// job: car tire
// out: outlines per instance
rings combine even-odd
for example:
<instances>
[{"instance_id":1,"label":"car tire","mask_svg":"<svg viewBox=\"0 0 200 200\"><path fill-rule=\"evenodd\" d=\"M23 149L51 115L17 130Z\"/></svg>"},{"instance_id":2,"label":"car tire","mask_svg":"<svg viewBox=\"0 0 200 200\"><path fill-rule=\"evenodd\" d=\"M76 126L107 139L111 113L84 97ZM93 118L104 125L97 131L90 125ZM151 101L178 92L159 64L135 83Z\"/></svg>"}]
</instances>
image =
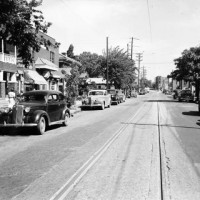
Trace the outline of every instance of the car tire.
<instances>
[{"instance_id":1,"label":"car tire","mask_svg":"<svg viewBox=\"0 0 200 200\"><path fill-rule=\"evenodd\" d=\"M69 118L69 113L66 112L64 117L64 121L63 124L62 122L63 126L68 126Z\"/></svg>"},{"instance_id":2,"label":"car tire","mask_svg":"<svg viewBox=\"0 0 200 200\"><path fill-rule=\"evenodd\" d=\"M46 121L44 117L40 117L40 118L37 125L37 130L38 134L43 135L45 133L46 129Z\"/></svg>"},{"instance_id":3,"label":"car tire","mask_svg":"<svg viewBox=\"0 0 200 200\"><path fill-rule=\"evenodd\" d=\"M108 105L108 108L112 107L111 106L111 101Z\"/></svg>"}]
</instances>

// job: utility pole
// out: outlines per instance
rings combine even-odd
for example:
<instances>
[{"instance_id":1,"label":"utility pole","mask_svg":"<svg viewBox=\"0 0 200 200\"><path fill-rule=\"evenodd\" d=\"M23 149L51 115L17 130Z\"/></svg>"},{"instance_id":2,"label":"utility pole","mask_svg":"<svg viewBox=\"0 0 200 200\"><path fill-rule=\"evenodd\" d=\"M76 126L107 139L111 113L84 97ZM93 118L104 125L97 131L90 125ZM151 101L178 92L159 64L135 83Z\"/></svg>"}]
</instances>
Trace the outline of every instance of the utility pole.
<instances>
[{"instance_id":1,"label":"utility pole","mask_svg":"<svg viewBox=\"0 0 200 200\"><path fill-rule=\"evenodd\" d=\"M137 53L136 55L138 63L138 91L140 88L140 63L142 60L142 53Z\"/></svg>"},{"instance_id":2,"label":"utility pole","mask_svg":"<svg viewBox=\"0 0 200 200\"><path fill-rule=\"evenodd\" d=\"M132 36L131 41L131 61L133 58L133 40L140 40L137 38L133 38Z\"/></svg>"},{"instance_id":3,"label":"utility pole","mask_svg":"<svg viewBox=\"0 0 200 200\"><path fill-rule=\"evenodd\" d=\"M127 58L129 58L129 44L127 44Z\"/></svg>"},{"instance_id":4,"label":"utility pole","mask_svg":"<svg viewBox=\"0 0 200 200\"><path fill-rule=\"evenodd\" d=\"M106 75L106 89L108 89L108 37L106 37L106 70L107 68L106 72L107 70Z\"/></svg>"}]
</instances>

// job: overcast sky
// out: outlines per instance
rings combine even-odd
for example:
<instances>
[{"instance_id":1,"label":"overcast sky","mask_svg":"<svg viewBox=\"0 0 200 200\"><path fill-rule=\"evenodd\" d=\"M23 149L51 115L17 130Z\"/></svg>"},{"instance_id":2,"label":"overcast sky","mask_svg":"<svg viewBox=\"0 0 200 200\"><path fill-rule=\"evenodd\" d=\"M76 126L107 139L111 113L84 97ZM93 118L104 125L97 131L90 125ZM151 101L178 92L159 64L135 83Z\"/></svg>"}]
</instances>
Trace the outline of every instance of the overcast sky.
<instances>
[{"instance_id":1,"label":"overcast sky","mask_svg":"<svg viewBox=\"0 0 200 200\"><path fill-rule=\"evenodd\" d=\"M200 43L200 0L55 0L43 0L43 4L39 8L43 13L46 20L53 23L49 29L48 34L56 39L56 41L61 43L60 52L67 51L70 44L73 44L75 56L85 51L101 55L106 46L106 37L109 37L109 47L114 47L118 46L126 51L128 42L131 45L131 37L140 39L134 41L133 52L138 53L143 52L143 60L140 67L145 67L147 71L147 78L152 80L157 76L166 76L175 68L173 60L181 55L182 51L191 47L198 46Z\"/></svg>"}]
</instances>

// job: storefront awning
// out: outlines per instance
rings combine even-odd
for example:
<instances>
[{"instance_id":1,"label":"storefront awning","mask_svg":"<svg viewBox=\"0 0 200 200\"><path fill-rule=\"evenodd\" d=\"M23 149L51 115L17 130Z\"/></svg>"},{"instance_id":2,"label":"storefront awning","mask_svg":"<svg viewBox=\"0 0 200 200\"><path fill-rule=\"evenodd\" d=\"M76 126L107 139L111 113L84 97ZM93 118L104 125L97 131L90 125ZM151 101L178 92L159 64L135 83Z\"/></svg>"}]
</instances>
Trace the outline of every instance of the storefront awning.
<instances>
[{"instance_id":1,"label":"storefront awning","mask_svg":"<svg viewBox=\"0 0 200 200\"><path fill-rule=\"evenodd\" d=\"M31 70L25 70L24 73L25 82L32 83L40 85L47 85L47 81L44 79L45 78L36 72L37 71Z\"/></svg>"},{"instance_id":2,"label":"storefront awning","mask_svg":"<svg viewBox=\"0 0 200 200\"><path fill-rule=\"evenodd\" d=\"M51 62L43 58L37 58L36 62L35 63L35 68L38 69L47 69L53 71L58 71L58 66Z\"/></svg>"}]
</instances>

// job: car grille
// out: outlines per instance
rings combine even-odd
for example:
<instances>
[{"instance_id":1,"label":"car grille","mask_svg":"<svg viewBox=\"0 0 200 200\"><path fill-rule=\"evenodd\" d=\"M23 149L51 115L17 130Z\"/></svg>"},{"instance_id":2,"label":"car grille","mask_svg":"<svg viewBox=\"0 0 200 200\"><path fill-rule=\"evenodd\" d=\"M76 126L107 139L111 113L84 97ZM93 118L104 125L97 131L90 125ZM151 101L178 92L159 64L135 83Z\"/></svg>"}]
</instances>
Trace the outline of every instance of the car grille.
<instances>
[{"instance_id":1,"label":"car grille","mask_svg":"<svg viewBox=\"0 0 200 200\"><path fill-rule=\"evenodd\" d=\"M14 107L13 108L12 123L17 124L22 124L23 122L23 114L24 106L22 105L18 105Z\"/></svg>"}]
</instances>

